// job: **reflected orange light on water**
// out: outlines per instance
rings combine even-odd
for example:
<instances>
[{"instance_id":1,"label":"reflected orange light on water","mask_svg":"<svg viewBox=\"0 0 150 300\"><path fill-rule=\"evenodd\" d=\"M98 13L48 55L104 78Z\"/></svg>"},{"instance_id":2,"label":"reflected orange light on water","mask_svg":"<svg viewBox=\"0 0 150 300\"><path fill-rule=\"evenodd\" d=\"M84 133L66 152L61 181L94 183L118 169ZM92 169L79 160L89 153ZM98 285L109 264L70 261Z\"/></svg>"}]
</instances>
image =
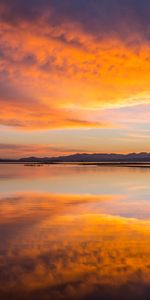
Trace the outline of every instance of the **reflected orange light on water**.
<instances>
[{"instance_id":1,"label":"reflected orange light on water","mask_svg":"<svg viewBox=\"0 0 150 300\"><path fill-rule=\"evenodd\" d=\"M122 292L123 286L126 286L126 293L131 292L133 299L139 299L139 295L145 293L146 288L150 282L150 267L149 263L150 243L150 224L149 220L141 220L134 218L127 218L100 213L100 208L95 211L91 212L90 203L105 204L113 202L116 197L115 195L111 196L59 195L24 193L1 199L0 224L0 233L3 239L3 243L0 247L1 252L0 261L0 267L5 275L0 277L0 291L2 295L12 294L13 299L19 299L20 295L24 295L26 299L47 299L77 299L79 295L84 299L87 295L91 295L91 299L95 292L98 297L108 294L115 295L118 300ZM122 201L118 198L118 202Z\"/></svg>"}]
</instances>

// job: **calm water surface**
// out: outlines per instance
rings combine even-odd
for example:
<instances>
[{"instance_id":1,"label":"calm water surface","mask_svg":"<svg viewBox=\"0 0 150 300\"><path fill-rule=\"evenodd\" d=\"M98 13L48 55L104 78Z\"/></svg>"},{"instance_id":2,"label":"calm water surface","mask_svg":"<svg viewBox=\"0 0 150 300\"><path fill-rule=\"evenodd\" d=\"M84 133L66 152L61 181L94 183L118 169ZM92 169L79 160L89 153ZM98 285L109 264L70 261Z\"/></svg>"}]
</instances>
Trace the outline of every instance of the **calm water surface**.
<instances>
[{"instance_id":1,"label":"calm water surface","mask_svg":"<svg viewBox=\"0 0 150 300\"><path fill-rule=\"evenodd\" d=\"M99 299L106 300L118 299L148 300L150 293L150 168L101 166L61 165L53 165L37 167L28 167L21 165L0 165L0 300L21 300L25 299L46 300Z\"/></svg>"}]
</instances>

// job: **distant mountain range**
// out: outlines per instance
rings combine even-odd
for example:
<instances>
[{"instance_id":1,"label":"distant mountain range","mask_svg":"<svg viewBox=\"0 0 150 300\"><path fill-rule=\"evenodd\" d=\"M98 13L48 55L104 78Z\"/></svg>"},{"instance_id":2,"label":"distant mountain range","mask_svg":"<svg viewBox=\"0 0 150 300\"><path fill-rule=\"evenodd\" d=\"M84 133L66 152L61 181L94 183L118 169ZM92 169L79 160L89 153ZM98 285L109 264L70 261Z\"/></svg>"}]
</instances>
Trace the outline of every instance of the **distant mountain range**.
<instances>
[{"instance_id":1,"label":"distant mountain range","mask_svg":"<svg viewBox=\"0 0 150 300\"><path fill-rule=\"evenodd\" d=\"M30 157L18 159L0 159L0 163L8 162L9 163L16 163L14 162L23 163L50 163L77 162L82 162L84 163L89 162L94 163L99 162L103 163L108 162L127 162L125 163L132 162L149 162L150 164L150 153L142 152L143 153L138 153L120 154L110 153L112 154L102 153L95 153L91 154L83 153L79 153L66 156L52 157L45 157L41 158L37 157Z\"/></svg>"}]
</instances>

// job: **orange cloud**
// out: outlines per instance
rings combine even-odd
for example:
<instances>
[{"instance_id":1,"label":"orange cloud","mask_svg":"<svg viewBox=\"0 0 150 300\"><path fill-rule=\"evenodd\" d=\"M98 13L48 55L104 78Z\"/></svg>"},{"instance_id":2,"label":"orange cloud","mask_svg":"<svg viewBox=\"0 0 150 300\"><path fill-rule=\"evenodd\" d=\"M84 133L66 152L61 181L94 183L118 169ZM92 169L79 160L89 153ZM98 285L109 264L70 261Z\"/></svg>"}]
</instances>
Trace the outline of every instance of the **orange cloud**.
<instances>
[{"instance_id":1,"label":"orange cloud","mask_svg":"<svg viewBox=\"0 0 150 300\"><path fill-rule=\"evenodd\" d=\"M0 68L2 83L0 87L2 90L0 101L3 108L3 113L0 119L1 124L29 129L50 128L69 128L92 127L110 128L116 125L108 121L101 120L102 111L97 122L94 118L96 110L119 107L143 103L149 103L149 97L150 93L149 84L150 63L149 62L149 45L145 42L137 48L130 46L116 38L108 37L101 40L97 39L90 34L85 32L78 26L74 32L75 28L73 24L63 24L61 27L57 26L45 25L40 18L39 23L31 24L20 22L17 27L11 24L5 22L1 23L1 33L2 57ZM6 70L6 76L2 75Z\"/></svg>"},{"instance_id":2,"label":"orange cloud","mask_svg":"<svg viewBox=\"0 0 150 300\"><path fill-rule=\"evenodd\" d=\"M11 156L12 157L16 158L22 156L20 157L39 156L43 156L43 157L51 155L51 156L71 154L81 152L85 152L88 150L84 148L76 148L72 147L68 148L64 146L56 146L52 144L43 145L37 144L32 144L28 145L24 144L10 144L0 143L0 156L6 158Z\"/></svg>"}]
</instances>

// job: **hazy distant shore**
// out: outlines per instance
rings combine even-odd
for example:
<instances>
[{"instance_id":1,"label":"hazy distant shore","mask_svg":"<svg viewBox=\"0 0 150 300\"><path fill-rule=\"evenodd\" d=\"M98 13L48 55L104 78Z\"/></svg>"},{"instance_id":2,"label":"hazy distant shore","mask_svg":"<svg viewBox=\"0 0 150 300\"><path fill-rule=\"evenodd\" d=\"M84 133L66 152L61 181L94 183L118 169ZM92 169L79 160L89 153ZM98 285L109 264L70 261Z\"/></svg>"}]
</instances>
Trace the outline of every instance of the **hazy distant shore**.
<instances>
[{"instance_id":1,"label":"hazy distant shore","mask_svg":"<svg viewBox=\"0 0 150 300\"><path fill-rule=\"evenodd\" d=\"M95 153L91 154L87 153L75 153L75 154L56 157L27 157L15 159L9 158L1 158L0 161L1 164L16 164L33 165L53 164L64 164L68 163L68 164L97 165L112 165L116 166L121 165L123 166L128 165L140 165L146 166L150 165L150 153L144 152L139 153L119 154L114 153L108 154L110 153Z\"/></svg>"},{"instance_id":2,"label":"hazy distant shore","mask_svg":"<svg viewBox=\"0 0 150 300\"><path fill-rule=\"evenodd\" d=\"M34 165L41 165L62 164L70 164L91 165L139 165L143 165L147 166L150 165L150 153L133 153L129 154L75 154L67 156L53 157L27 157L15 159L11 158L0 158L0 164L15 164Z\"/></svg>"}]
</instances>

